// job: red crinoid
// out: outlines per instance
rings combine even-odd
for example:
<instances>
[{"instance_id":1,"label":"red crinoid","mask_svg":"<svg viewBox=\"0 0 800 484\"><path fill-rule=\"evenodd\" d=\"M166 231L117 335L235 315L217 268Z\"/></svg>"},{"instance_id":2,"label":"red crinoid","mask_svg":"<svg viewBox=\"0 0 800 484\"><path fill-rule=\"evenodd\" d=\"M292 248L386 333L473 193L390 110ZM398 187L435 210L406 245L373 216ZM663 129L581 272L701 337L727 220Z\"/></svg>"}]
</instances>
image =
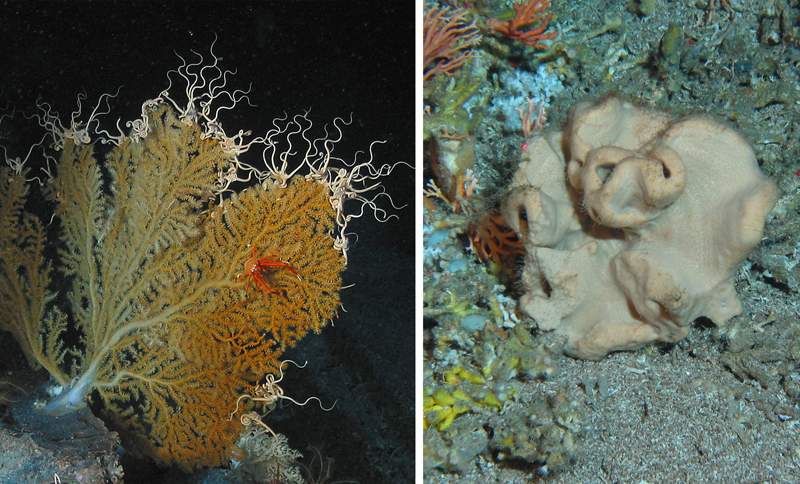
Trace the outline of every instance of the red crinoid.
<instances>
[{"instance_id":1,"label":"red crinoid","mask_svg":"<svg viewBox=\"0 0 800 484\"><path fill-rule=\"evenodd\" d=\"M237 278L238 282L247 277L246 292L248 291L251 280L255 280L257 284L261 285L268 294L275 294L276 292L266 285L262 277L263 272L269 268L275 267L287 269L299 277L299 274L287 263L278 259L276 256L269 256L265 258L258 259L256 256L256 248L252 245L252 257L245 262L244 267L244 272Z\"/></svg>"}]
</instances>

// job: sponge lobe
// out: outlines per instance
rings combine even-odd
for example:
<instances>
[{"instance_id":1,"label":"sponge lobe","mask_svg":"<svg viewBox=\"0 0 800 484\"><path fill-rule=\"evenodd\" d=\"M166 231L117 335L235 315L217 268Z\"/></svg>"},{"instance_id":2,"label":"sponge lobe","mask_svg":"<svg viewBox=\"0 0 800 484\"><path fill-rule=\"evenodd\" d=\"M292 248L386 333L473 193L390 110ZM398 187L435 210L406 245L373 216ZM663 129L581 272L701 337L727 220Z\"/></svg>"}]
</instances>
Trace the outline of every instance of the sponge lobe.
<instances>
[{"instance_id":1,"label":"sponge lobe","mask_svg":"<svg viewBox=\"0 0 800 484\"><path fill-rule=\"evenodd\" d=\"M689 323L703 315L719 326L743 310L733 285L734 272L762 237L765 219L777 200L778 187L760 171L753 150L736 132L700 114L673 121L667 114L638 107L611 97L597 105L586 103L575 106L567 130L538 137L528 144L503 208L505 218L527 247L520 308L533 318L541 329L554 330L569 337L564 351L575 357L598 360L613 351L634 349L654 341L674 342L687 336Z\"/></svg>"}]
</instances>

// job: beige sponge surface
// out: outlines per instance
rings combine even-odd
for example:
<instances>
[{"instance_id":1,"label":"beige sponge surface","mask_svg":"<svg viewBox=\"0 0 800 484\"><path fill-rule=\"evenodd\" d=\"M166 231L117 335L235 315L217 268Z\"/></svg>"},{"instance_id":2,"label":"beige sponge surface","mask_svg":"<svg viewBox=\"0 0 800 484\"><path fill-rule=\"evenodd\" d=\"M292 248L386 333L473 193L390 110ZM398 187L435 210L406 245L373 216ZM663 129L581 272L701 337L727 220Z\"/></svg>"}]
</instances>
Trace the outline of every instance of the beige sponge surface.
<instances>
[{"instance_id":1,"label":"beige sponge surface","mask_svg":"<svg viewBox=\"0 0 800 484\"><path fill-rule=\"evenodd\" d=\"M777 185L760 171L754 152L739 134L702 114L679 119L611 97L596 105L583 102L575 107L566 130L533 138L524 152L502 211L507 221L518 234L527 248L520 308L537 322L538 327L568 336L565 352L576 357L598 361L612 351L634 349L654 341L674 342L686 336L692 320L705 316L719 326L742 311L732 281L737 268L761 239L765 220L777 200Z\"/></svg>"}]
</instances>

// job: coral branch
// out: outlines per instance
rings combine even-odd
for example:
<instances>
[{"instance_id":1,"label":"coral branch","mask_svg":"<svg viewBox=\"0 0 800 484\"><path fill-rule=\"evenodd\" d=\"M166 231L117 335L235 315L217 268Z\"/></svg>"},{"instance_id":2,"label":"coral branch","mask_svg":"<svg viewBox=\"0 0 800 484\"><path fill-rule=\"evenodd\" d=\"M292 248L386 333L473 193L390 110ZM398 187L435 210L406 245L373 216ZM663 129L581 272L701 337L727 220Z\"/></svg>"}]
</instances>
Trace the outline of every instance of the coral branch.
<instances>
[{"instance_id":1,"label":"coral branch","mask_svg":"<svg viewBox=\"0 0 800 484\"><path fill-rule=\"evenodd\" d=\"M543 45L539 44L539 40L551 40L555 38L557 33L553 32L549 33L545 33L548 21L552 18L552 13L544 13L550 8L550 0L531 0L525 5L521 1L513 7L516 12L515 17L507 22L503 22L497 19L490 19L488 23L494 30L510 38L520 41L526 45L542 49L547 48ZM540 22L538 27L532 28L528 30L519 30L522 28L536 23Z\"/></svg>"},{"instance_id":2,"label":"coral branch","mask_svg":"<svg viewBox=\"0 0 800 484\"><path fill-rule=\"evenodd\" d=\"M452 11L447 7L440 7L426 4L424 19L423 67L424 71L423 81L426 83L437 74L443 74L450 77L468 60L476 56L470 47L480 41L481 37L474 20L468 23L465 18L467 12L462 9Z\"/></svg>"}]
</instances>

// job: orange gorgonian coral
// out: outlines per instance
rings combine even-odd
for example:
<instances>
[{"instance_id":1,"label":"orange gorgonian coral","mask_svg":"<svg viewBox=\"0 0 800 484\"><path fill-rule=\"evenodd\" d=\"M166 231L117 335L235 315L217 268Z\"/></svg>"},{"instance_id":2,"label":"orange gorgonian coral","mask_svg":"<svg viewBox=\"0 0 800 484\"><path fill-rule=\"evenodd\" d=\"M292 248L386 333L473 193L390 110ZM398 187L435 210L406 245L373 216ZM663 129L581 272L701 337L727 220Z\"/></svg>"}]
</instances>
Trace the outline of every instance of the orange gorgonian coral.
<instances>
[{"instance_id":1,"label":"orange gorgonian coral","mask_svg":"<svg viewBox=\"0 0 800 484\"><path fill-rule=\"evenodd\" d=\"M468 23L465 18L466 10L458 9L451 11L450 7L442 7L434 5L426 4L424 16L424 49L423 80L425 84L437 74L451 76L469 59L474 57L474 52L469 48L480 40L481 35L474 21Z\"/></svg>"},{"instance_id":2,"label":"orange gorgonian coral","mask_svg":"<svg viewBox=\"0 0 800 484\"><path fill-rule=\"evenodd\" d=\"M515 232L508 225L502 215L494 211L489 211L481 214L477 221L469 228L468 235L472 252L483 262L491 260L498 264L502 264L504 257L512 257L526 253L524 247Z\"/></svg>"},{"instance_id":3,"label":"orange gorgonian coral","mask_svg":"<svg viewBox=\"0 0 800 484\"><path fill-rule=\"evenodd\" d=\"M555 38L557 33L553 32L549 33L545 33L548 21L552 18L552 13L544 13L550 8L550 0L529 0L526 4L521 1L513 7L516 13L514 18L506 22L501 21L497 19L490 19L487 23L496 31L510 38L521 41L526 45L543 49L546 47L538 42L545 39L550 40ZM519 30L523 27L536 23L540 22L538 27L527 30Z\"/></svg>"},{"instance_id":4,"label":"orange gorgonian coral","mask_svg":"<svg viewBox=\"0 0 800 484\"><path fill-rule=\"evenodd\" d=\"M222 69L212 49L209 63L200 54L170 72L170 88L142 104L142 117L128 124L131 134L113 135L98 126L105 94L86 122L81 122L81 102L66 127L44 102L38 119L58 153L44 154L48 159L58 157L57 167L46 172L42 190L60 230L49 232L37 213L26 212L30 186L36 181L23 161L7 162L4 150L0 165L0 330L13 333L33 368L44 367L62 388L49 402L36 402L40 413L57 417L89 406L120 435L127 451L185 471L227 465L234 456L242 425L228 416L235 407L252 419L251 406L285 400L273 375L282 373L281 355L309 333L318 332L335 317L340 306L341 274L347 264L347 225L368 210L385 214L376 204L381 178L392 172L392 166L374 164L371 145L368 156L350 161L333 154L345 121L338 118L318 139L306 114L276 119L267 135L246 141L244 132L228 137L217 115L248 99L242 90L225 90L231 71ZM261 144L263 168L241 162L237 156ZM254 398L237 398L267 374L268 387ZM361 210L345 210L350 200L362 202ZM57 261L46 254L51 246L58 247ZM248 294L248 281L265 292Z\"/></svg>"}]
</instances>

